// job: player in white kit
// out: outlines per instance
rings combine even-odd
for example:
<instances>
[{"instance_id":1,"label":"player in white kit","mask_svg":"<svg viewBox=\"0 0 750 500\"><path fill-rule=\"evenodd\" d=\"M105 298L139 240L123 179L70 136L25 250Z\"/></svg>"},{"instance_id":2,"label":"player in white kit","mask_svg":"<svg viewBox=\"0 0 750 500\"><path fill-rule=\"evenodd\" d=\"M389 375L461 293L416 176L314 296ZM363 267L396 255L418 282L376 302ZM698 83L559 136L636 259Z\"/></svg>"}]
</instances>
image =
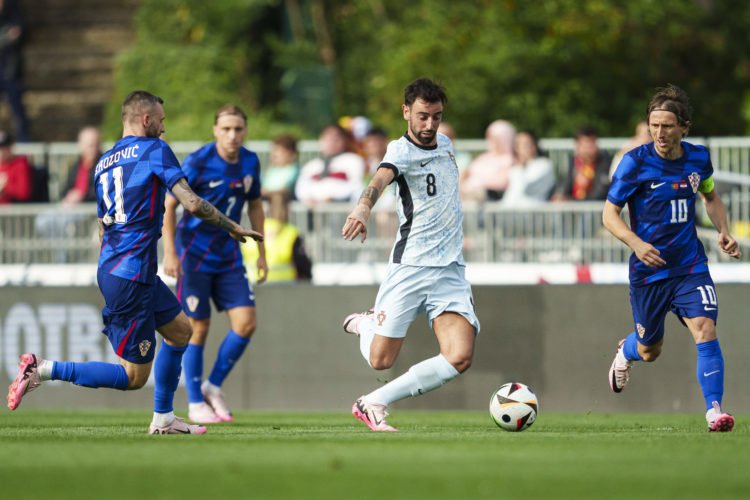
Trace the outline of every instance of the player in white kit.
<instances>
[{"instance_id":1,"label":"player in white kit","mask_svg":"<svg viewBox=\"0 0 750 500\"><path fill-rule=\"evenodd\" d=\"M480 328L475 312L470 284L465 278L465 265L462 254L463 216L458 186L459 173L450 139L437 131L446 99L444 89L428 79L418 79L406 87L402 110L409 127L403 137L389 144L386 154L356 207L347 217L341 234L346 240L353 240L359 235L364 243L371 209L386 187L393 181L397 185L399 228L396 242L392 250L386 277L379 290L374 308L367 312L350 314L344 321L344 330L359 336L361 354L375 370L389 369L397 357L409 326L421 311L425 311L439 343L440 353L409 368L406 373L368 394L361 396L352 406L352 413L374 431L396 431L385 421L387 405L403 398L420 395L441 386L469 368L473 355L475 338Z\"/></svg>"}]
</instances>

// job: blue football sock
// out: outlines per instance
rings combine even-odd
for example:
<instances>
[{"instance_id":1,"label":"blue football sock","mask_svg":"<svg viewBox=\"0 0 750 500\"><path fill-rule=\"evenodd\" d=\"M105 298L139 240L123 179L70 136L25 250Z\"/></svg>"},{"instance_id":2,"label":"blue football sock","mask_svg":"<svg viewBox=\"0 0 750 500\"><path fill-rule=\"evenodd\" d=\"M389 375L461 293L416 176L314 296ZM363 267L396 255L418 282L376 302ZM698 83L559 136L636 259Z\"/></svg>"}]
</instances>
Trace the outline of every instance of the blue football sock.
<instances>
[{"instance_id":1,"label":"blue football sock","mask_svg":"<svg viewBox=\"0 0 750 500\"><path fill-rule=\"evenodd\" d=\"M99 362L66 362L54 361L51 376L51 380L61 380L70 382L76 385L92 388L97 388L102 387L126 390L129 382L128 376L124 367L118 364Z\"/></svg>"},{"instance_id":2,"label":"blue football sock","mask_svg":"<svg viewBox=\"0 0 750 500\"><path fill-rule=\"evenodd\" d=\"M200 403L204 401L201 391L201 386L203 371L203 360L204 346L200 345L188 344L187 348L184 354L182 364L185 377L185 382L189 403Z\"/></svg>"},{"instance_id":3,"label":"blue football sock","mask_svg":"<svg viewBox=\"0 0 750 500\"><path fill-rule=\"evenodd\" d=\"M220 387L227 376L250 342L250 337L246 338L239 335L232 330L230 330L223 341L218 352L216 361L208 380L213 385Z\"/></svg>"},{"instance_id":4,"label":"blue football sock","mask_svg":"<svg viewBox=\"0 0 750 500\"><path fill-rule=\"evenodd\" d=\"M162 340L161 346L156 356L154 363L154 378L155 382L154 397L154 412L159 413L167 413L173 411L173 398L178 386L181 369L181 363L186 347L174 347Z\"/></svg>"},{"instance_id":5,"label":"blue football sock","mask_svg":"<svg viewBox=\"0 0 750 500\"><path fill-rule=\"evenodd\" d=\"M626 339L623 345L623 354L626 359L633 361L637 360L642 362L643 360L638 351L638 343L637 339L636 332L632 332Z\"/></svg>"},{"instance_id":6,"label":"blue football sock","mask_svg":"<svg viewBox=\"0 0 750 500\"><path fill-rule=\"evenodd\" d=\"M697 365L697 377L705 399L707 410L712 407L712 402L715 401L721 404L723 393L724 369L724 363L718 338L710 341L696 344L698 352Z\"/></svg>"}]
</instances>

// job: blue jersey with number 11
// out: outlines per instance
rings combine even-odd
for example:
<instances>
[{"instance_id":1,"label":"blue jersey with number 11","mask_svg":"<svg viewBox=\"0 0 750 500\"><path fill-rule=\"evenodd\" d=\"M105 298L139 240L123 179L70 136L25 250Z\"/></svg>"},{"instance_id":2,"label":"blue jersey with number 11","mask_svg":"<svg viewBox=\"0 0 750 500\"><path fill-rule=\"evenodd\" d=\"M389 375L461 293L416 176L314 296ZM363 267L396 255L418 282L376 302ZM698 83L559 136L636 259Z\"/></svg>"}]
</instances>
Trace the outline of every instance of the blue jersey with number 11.
<instances>
[{"instance_id":1,"label":"blue jersey with number 11","mask_svg":"<svg viewBox=\"0 0 750 500\"><path fill-rule=\"evenodd\" d=\"M612 203L620 207L628 204L631 228L642 240L651 244L660 252L660 257L666 261L665 265L655 269L650 268L638 260L634 253L630 259L630 283L637 286L676 276L708 272L706 255L702 244L698 238L695 225L695 205L698 191L709 192L713 189L713 169L708 149L682 141L684 152L682 157L674 160L664 159L655 152L653 143L640 146L625 155L615 171L607 198Z\"/></svg>"},{"instance_id":2,"label":"blue jersey with number 11","mask_svg":"<svg viewBox=\"0 0 750 500\"><path fill-rule=\"evenodd\" d=\"M157 269L157 242L161 234L165 193L181 178L185 177L177 159L167 144L158 138L127 136L118 141L111 150L105 153L96 165L94 182L98 201L97 211L105 229L99 261L100 270L125 279L153 285Z\"/></svg>"}]
</instances>

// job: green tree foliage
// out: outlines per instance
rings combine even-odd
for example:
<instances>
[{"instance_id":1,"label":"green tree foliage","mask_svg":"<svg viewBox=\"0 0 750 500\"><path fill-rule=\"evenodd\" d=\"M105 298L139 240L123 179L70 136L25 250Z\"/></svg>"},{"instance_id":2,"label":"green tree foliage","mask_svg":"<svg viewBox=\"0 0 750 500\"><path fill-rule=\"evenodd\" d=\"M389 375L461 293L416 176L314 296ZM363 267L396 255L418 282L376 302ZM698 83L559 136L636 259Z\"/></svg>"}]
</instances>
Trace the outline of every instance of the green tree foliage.
<instances>
[{"instance_id":1,"label":"green tree foliage","mask_svg":"<svg viewBox=\"0 0 750 500\"><path fill-rule=\"evenodd\" d=\"M750 78L750 40L746 35L749 13L740 1L631 0L627 3L613 0L488 1L460 2L425 0L410 3L405 10L398 1L373 0L343 23L348 59L362 62L346 81L357 81L354 91L366 98L365 113L393 130L402 127L398 113L392 112L404 84L421 75L439 79L447 88L450 101L445 113L462 137L481 137L487 124L499 117L510 120L520 127L534 129L542 136L570 136L581 124L597 125L602 135L629 136L636 122L643 118L646 102L656 87L671 83L682 86L692 97L695 110L693 133L701 135L734 135L746 133L747 121L741 106ZM356 43L358 25L366 18L378 24L376 31L364 31L364 39ZM350 94L345 97L358 112L361 100Z\"/></svg>"},{"instance_id":2,"label":"green tree foliage","mask_svg":"<svg viewBox=\"0 0 750 500\"><path fill-rule=\"evenodd\" d=\"M145 0L135 16L136 40L134 45L120 54L116 67L116 89L106 117L105 132L109 138L118 137L121 129L120 106L123 99L131 90L144 89L161 96L165 101L167 138L175 140L210 140L214 112L221 106L228 103L239 104L248 114L248 138L267 137L290 129L275 120L275 103L264 94L269 87L264 79L273 75L267 70L269 50L263 42L266 30L276 28L271 24L278 16L278 0L223 0L219 2L206 2L199 0Z\"/></svg>"},{"instance_id":3,"label":"green tree foliage","mask_svg":"<svg viewBox=\"0 0 750 500\"><path fill-rule=\"evenodd\" d=\"M477 0L469 3L450 0L360 0L355 2L328 0L231 0L211 3L194 0L146 0L137 15L138 41L118 62L117 99L133 88L150 88L167 99L170 136L189 139L208 133L205 124L217 106L230 101L243 103L253 115L252 133L265 139L288 123L300 124L311 137L333 116L365 115L397 136L405 128L399 111L404 86L417 77L431 77L445 85L450 99L444 117L454 125L460 137L482 137L488 123L501 117L544 136L569 137L581 125L595 125L603 136L628 136L644 114L646 102L656 88L672 82L686 89L694 105L693 135L741 135L750 131L750 51L750 11L742 0L549 0L542 2L518 0ZM119 109L110 116L118 128Z\"/></svg>"}]
</instances>

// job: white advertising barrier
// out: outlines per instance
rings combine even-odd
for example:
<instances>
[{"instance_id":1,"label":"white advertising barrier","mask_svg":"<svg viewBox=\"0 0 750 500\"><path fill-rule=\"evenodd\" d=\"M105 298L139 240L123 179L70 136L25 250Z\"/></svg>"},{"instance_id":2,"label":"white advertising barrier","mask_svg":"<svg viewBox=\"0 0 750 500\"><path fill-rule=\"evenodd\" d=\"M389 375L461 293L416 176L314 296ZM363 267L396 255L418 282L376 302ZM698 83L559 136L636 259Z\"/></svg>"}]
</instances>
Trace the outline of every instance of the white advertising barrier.
<instances>
[{"instance_id":1,"label":"white advertising barrier","mask_svg":"<svg viewBox=\"0 0 750 500\"><path fill-rule=\"evenodd\" d=\"M582 283L603 284L628 284L628 266L624 264L554 264L532 263L468 263L466 270L468 280L474 285L520 285L553 284L565 285ZM48 286L52 287L67 286L75 287L96 286L96 266L91 264L19 264L15 265L0 265L0 286ZM317 264L313 266L313 285L344 286L379 285L385 277L387 263L353 263L349 264ZM716 283L750 283L750 263L715 262L709 264L712 277ZM175 279L159 274L166 284L174 285Z\"/></svg>"}]
</instances>

